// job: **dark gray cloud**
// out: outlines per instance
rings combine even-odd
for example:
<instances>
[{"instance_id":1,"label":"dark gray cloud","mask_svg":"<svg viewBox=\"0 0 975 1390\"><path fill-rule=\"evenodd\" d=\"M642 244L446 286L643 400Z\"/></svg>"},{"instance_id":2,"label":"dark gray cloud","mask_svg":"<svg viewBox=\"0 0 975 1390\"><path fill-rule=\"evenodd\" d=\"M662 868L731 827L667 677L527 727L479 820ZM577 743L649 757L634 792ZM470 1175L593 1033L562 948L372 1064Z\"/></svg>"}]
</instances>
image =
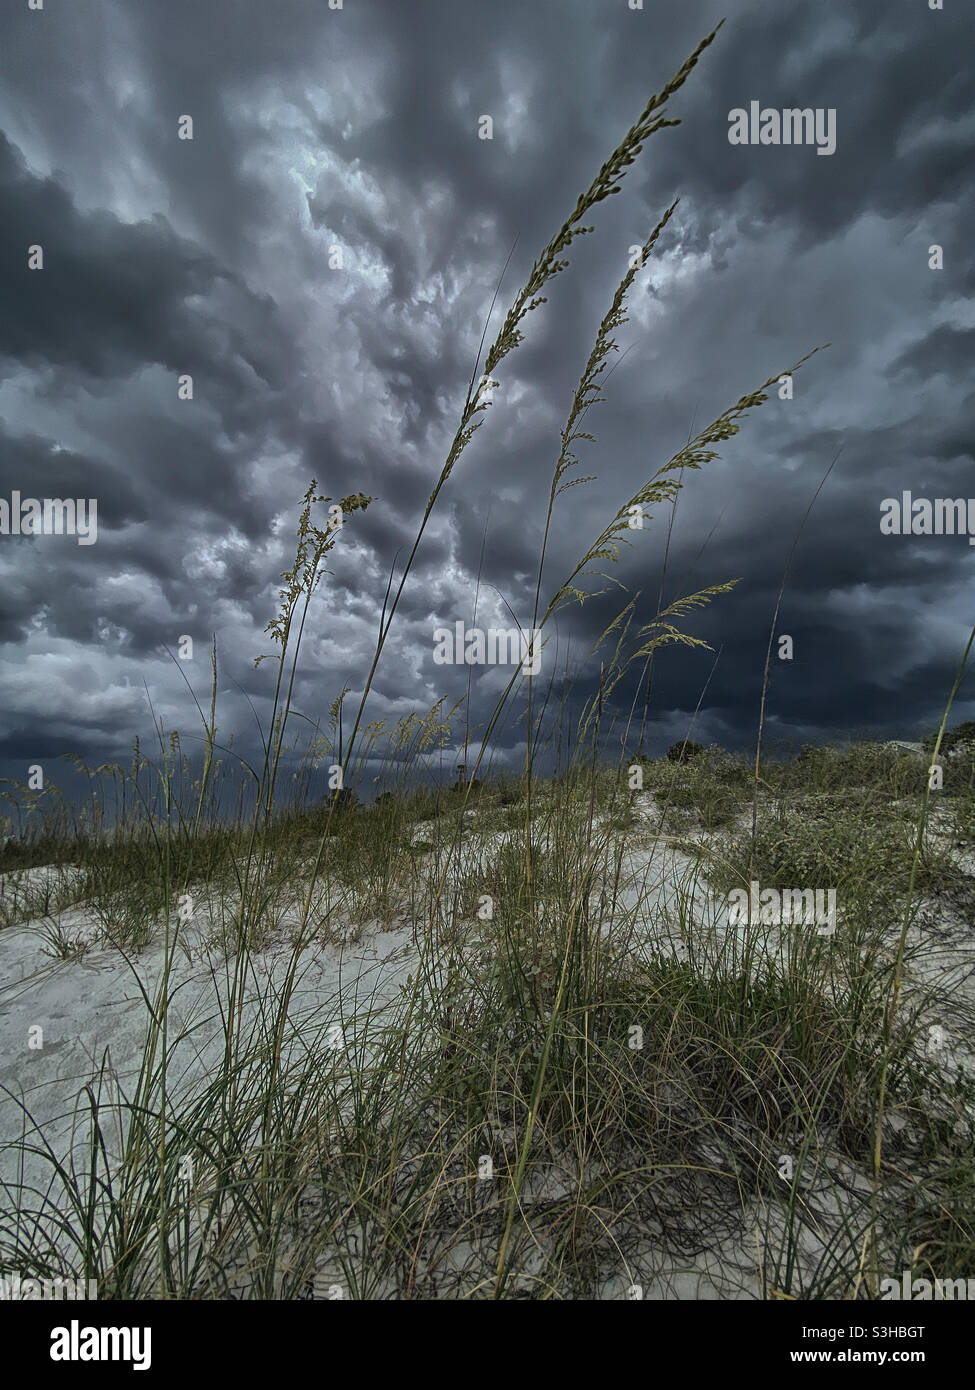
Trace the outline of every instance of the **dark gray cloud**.
<instances>
[{"instance_id":1,"label":"dark gray cloud","mask_svg":"<svg viewBox=\"0 0 975 1390\"><path fill-rule=\"evenodd\" d=\"M722 15L710 0L632 11L623 0L410 0L347 0L341 11L297 1L90 0L72 7L10 13L1 63L0 496L97 497L98 543L82 547L70 536L0 536L1 760L7 773L68 748L101 760L152 732L146 685L158 719L187 728L195 711L168 650L190 633L198 656L182 670L203 693L211 633L221 652L222 729L246 742L269 708L270 667L254 668L291 554L298 503L311 475L333 498L361 490L377 498L344 532L313 610L297 701L317 720L344 684L362 690L390 572L399 574L455 430L498 278L511 251L488 341L538 252L646 102ZM663 594L737 577L738 587L688 622L721 653L666 651L653 672L654 746L682 732L699 701L698 734L741 747L753 736L771 614L798 526L831 458L841 456L796 545L778 627L795 638L795 662L774 664L768 705L775 737L822 738L849 731L907 735L935 721L970 626L974 550L963 537L881 536L880 503L888 495L973 496L971 157L975 128L965 9L799 1L785 8L739 3L669 111L682 124L654 135L617 196L599 205L542 307L525 321L526 341L499 369L500 388L431 517L366 716L391 720L466 688L466 673L433 664L433 627L478 615L481 625L530 621L551 474L569 401L628 257L677 194L682 201L631 295L605 400L587 415L578 473L597 477L559 498L542 585L547 596L619 507L688 438L738 398L827 341L796 377L793 401L771 397L703 471L684 475ZM728 113L755 100L763 107L836 108L836 150L729 144ZM619 599L610 594L562 614L549 656L574 674L569 709L590 691L599 662L590 649ZM661 506L613 571L653 617L669 521ZM474 671L471 722L484 721L500 686L499 671ZM621 719L635 695L635 678L616 692ZM28 270L28 247L40 244L44 271ZM515 749L525 730L512 722L501 743ZM477 139L482 115L494 119L494 140ZM193 376L193 400L178 399L181 375ZM931 245L943 247L944 270L929 269ZM176 137L184 115L193 116L193 141ZM959 717L975 711L966 686Z\"/></svg>"}]
</instances>

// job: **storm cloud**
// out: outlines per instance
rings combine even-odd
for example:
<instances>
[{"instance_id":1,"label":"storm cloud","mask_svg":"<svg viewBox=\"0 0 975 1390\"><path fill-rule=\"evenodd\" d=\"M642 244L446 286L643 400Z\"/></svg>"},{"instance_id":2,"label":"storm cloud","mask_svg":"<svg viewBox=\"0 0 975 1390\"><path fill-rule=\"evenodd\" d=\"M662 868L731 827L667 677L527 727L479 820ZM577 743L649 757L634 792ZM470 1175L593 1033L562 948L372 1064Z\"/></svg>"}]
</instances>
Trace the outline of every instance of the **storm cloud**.
<instances>
[{"instance_id":1,"label":"storm cloud","mask_svg":"<svg viewBox=\"0 0 975 1390\"><path fill-rule=\"evenodd\" d=\"M84 0L6 11L0 99L0 497L98 498L98 544L80 547L67 535L0 535L0 771L9 776L70 751L92 762L121 757L155 725L189 728L208 687L211 636L220 654L220 731L246 747L270 709L272 670L259 666L308 480L334 498L361 491L377 499L345 526L312 609L295 704L314 723L346 684L357 697L369 669L390 574L400 573L461 416L486 322L491 342L536 256L645 105L724 14L711 0L635 9L625 0L346 0L340 7L303 0ZM971 22L960 5L741 1L666 112L681 123L652 136L615 197L600 203L497 377L501 385L433 511L375 680L366 717L390 720L466 693L468 670L436 664L434 630L464 620L530 627L549 487L571 398L628 259L676 196L680 203L633 288L600 403L586 415L578 474L594 478L558 498L542 582L545 600L624 502L695 433L739 399L825 343L794 377L791 400L775 389L712 463L684 475L675 515L660 506L611 570L647 623L663 599L735 577L737 586L686 621L714 649L670 649L654 665L650 751L684 734L742 749L754 738L772 613L788 565L777 631L793 637L794 660L774 660L767 709L773 738L910 737L936 725L974 618L975 550L960 536L882 535L881 506L886 497L975 498L973 338ZM592 691L602 657L592 646L625 597L615 588L557 619L543 672L573 709ZM755 102L765 109L834 111L837 147L730 142L729 113ZM473 668L470 724L482 726L508 676ZM525 726L502 729L498 755L515 757ZM637 694L636 675L613 696L621 720ZM170 654L192 634L197 658L179 668ZM954 713L975 716L970 682Z\"/></svg>"}]
</instances>

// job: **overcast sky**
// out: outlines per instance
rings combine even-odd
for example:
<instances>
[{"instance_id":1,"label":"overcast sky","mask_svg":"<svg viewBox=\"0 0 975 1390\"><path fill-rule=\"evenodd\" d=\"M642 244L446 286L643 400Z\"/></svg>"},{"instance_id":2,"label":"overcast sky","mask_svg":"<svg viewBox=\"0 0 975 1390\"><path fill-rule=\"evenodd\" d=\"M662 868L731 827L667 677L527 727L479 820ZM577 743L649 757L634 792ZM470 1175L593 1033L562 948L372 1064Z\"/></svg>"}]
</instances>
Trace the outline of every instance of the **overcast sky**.
<instances>
[{"instance_id":1,"label":"overcast sky","mask_svg":"<svg viewBox=\"0 0 975 1390\"><path fill-rule=\"evenodd\" d=\"M794 639L794 660L772 662L769 737L821 741L851 733L907 738L936 724L975 615L975 550L964 535L881 535L885 497L971 498L975 530L972 16L960 0L932 12L925 0L647 1L641 11L619 0L361 0L175 0L12 0L4 9L0 103L0 498L97 498L97 542L64 535L0 535L0 772L17 777L70 751L94 763L122 756L160 720L192 734L200 726L184 676L202 701L208 690L211 633L220 657L219 731L246 749L270 711L273 665L254 667L293 548L299 501L312 476L333 498L361 491L377 499L344 527L311 614L295 705L315 722L346 683L354 706L368 671L390 570L402 567L458 422L499 275L515 245L487 335L490 344L539 252L646 104L727 11L727 22L667 111L682 123L652 136L616 196L597 205L542 306L524 320L525 342L498 369L499 390L433 511L366 709L386 722L465 692L468 669L434 664L434 629L474 618L481 627L530 623L547 496L568 405L629 256L676 196L681 202L630 296L603 402L587 414L578 474L596 477L558 499L543 587L547 595L640 484L728 405L827 342L796 376L792 401L773 393L706 469L683 475L664 596L737 577L739 585L685 624L716 650L665 650L654 671L650 751L683 736L700 700L693 737L743 749L754 739L772 611L795 534L825 471L840 454L798 541L777 627ZM620 591L562 614L542 660L571 716L599 673L593 642L625 596ZM835 111L835 148L729 143L729 112L761 106ZM660 506L611 573L655 613L669 517ZM512 668L473 667L471 722L484 721ZM178 669L165 651L192 634L197 656ZM515 760L525 727L507 724L498 745ZM955 716L975 716L970 678ZM179 400L178 378L189 373L194 399ZM617 690L624 718L635 688Z\"/></svg>"}]
</instances>

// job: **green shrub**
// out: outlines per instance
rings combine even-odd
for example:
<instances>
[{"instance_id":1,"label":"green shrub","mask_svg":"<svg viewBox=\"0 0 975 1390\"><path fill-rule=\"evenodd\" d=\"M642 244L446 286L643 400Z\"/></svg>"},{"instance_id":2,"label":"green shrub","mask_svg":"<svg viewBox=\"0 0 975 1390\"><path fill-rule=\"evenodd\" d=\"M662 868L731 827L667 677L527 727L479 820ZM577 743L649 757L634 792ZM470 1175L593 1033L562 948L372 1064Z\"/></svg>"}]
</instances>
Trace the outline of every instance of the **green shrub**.
<instances>
[{"instance_id":1,"label":"green shrub","mask_svg":"<svg viewBox=\"0 0 975 1390\"><path fill-rule=\"evenodd\" d=\"M667 751L666 757L673 762L684 762L700 755L704 750L702 746L688 739L683 739L673 744Z\"/></svg>"}]
</instances>

